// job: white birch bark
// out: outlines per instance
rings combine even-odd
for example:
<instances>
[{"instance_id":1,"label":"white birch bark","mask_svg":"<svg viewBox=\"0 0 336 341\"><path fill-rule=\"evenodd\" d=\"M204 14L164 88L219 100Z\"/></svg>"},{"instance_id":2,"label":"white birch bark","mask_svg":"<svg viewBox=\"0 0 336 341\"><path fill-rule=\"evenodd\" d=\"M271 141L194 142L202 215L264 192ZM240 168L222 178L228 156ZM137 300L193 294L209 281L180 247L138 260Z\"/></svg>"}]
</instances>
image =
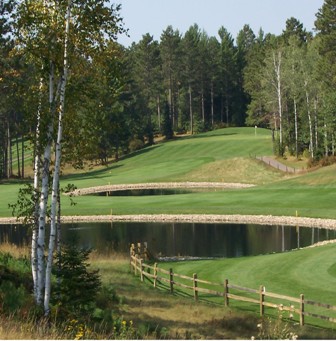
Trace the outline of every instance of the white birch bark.
<instances>
[{"instance_id":1,"label":"white birch bark","mask_svg":"<svg viewBox=\"0 0 336 341\"><path fill-rule=\"evenodd\" d=\"M314 112L315 130L315 147L316 151L317 151L319 147L318 134L318 100L317 95L314 99Z\"/></svg>"},{"instance_id":2,"label":"white birch bark","mask_svg":"<svg viewBox=\"0 0 336 341\"><path fill-rule=\"evenodd\" d=\"M294 98L294 110L295 126L295 144L296 158L298 158L298 119L297 106L297 102L295 96Z\"/></svg>"},{"instance_id":3,"label":"white birch bark","mask_svg":"<svg viewBox=\"0 0 336 341\"><path fill-rule=\"evenodd\" d=\"M35 136L35 146L34 169L34 195L37 195L39 192L40 170L40 127L42 104L42 95L43 79L41 76L39 87L39 103L37 113L37 120ZM39 209L39 204L37 200L35 204L34 219L34 223L32 233L31 256L31 265L33 281L34 289L34 297L37 302L37 295L38 267L37 252L39 220L38 221Z\"/></svg>"},{"instance_id":4,"label":"white birch bark","mask_svg":"<svg viewBox=\"0 0 336 341\"><path fill-rule=\"evenodd\" d=\"M43 300L43 290L45 286L45 262L44 258L45 242L46 216L47 212L47 208L49 189L49 170L51 158L52 135L53 131L53 123L54 89L54 67L53 63L50 64L49 87L49 99L50 115L51 115L47 130L47 141L46 145L44 149L44 153L42 171L42 178L40 199L39 210L39 222L37 246L37 277L38 275L37 284L37 294L36 299L38 305L42 304Z\"/></svg>"},{"instance_id":5,"label":"white birch bark","mask_svg":"<svg viewBox=\"0 0 336 341\"><path fill-rule=\"evenodd\" d=\"M68 75L68 48L70 25L70 21L72 0L68 0L66 16L66 20L64 44L64 57L63 74L61 78L60 95L60 101L58 121L58 129L56 145L55 167L54 172L52 188L51 209L51 220L49 244L48 257L47 261L45 285L44 304L45 315L48 315L50 311L49 305L51 288L51 273L53 261L53 254L55 249L55 245L57 230L57 207L59 188L59 181L61 162L62 138L62 120L64 115L65 93Z\"/></svg>"},{"instance_id":6,"label":"white birch bark","mask_svg":"<svg viewBox=\"0 0 336 341\"><path fill-rule=\"evenodd\" d=\"M275 52L273 52L273 58L274 70L276 78L276 86L278 105L279 117L279 121L280 145L281 147L283 142L282 121L282 89L281 68L282 56L281 51L278 51L278 53L277 58Z\"/></svg>"},{"instance_id":7,"label":"white birch bark","mask_svg":"<svg viewBox=\"0 0 336 341\"><path fill-rule=\"evenodd\" d=\"M328 129L325 117L324 119L324 141L325 155L327 158L328 154L328 130L326 129Z\"/></svg>"},{"instance_id":8,"label":"white birch bark","mask_svg":"<svg viewBox=\"0 0 336 341\"><path fill-rule=\"evenodd\" d=\"M307 107L307 111L309 126L309 135L310 137L309 150L312 158L314 158L314 154L313 137L313 133L312 120L310 108L310 101L308 89L307 90L308 83L306 80L304 84L305 85L306 103Z\"/></svg>"}]
</instances>

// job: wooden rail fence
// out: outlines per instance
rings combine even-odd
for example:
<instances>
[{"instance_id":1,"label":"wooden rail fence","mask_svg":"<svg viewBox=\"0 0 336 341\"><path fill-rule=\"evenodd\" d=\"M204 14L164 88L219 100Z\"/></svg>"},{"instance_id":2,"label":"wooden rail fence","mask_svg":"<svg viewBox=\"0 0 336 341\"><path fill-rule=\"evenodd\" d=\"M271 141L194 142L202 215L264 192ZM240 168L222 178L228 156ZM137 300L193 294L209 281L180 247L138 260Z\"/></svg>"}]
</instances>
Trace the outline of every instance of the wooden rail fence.
<instances>
[{"instance_id":1,"label":"wooden rail fence","mask_svg":"<svg viewBox=\"0 0 336 341\"><path fill-rule=\"evenodd\" d=\"M308 316L336 323L336 306L305 299L303 293L298 297L292 297L266 291L265 287L261 286L257 289L253 289L232 284L227 278L223 283L217 283L201 279L194 272L193 277L175 273L172 268L168 270L159 267L157 263L151 264L145 263L148 258L148 254L147 243L139 243L130 245L130 267L134 275L140 276L142 283L146 278L152 282L155 288L160 284L166 285L170 293L174 293L175 287L183 288L186 291L190 290L196 302L198 301L200 292L209 296L222 297L225 306L229 306L231 300L246 302L259 305L260 316L264 316L265 312L265 307L273 308L284 312L288 312L291 319L296 313L299 318L300 325L303 326L305 322L305 317ZM308 307L314 307L315 311L308 311ZM327 312L331 313L334 312L332 316L326 316ZM283 304L284 301L288 303Z\"/></svg>"}]
</instances>

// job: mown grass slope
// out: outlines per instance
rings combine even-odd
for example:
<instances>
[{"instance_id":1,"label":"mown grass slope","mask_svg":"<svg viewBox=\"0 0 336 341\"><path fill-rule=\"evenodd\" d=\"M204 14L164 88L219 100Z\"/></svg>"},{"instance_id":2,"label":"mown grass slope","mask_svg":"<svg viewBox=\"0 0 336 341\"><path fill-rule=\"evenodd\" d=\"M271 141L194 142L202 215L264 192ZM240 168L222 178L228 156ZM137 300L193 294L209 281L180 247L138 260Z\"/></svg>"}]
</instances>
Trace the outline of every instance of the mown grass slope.
<instances>
[{"instance_id":1,"label":"mown grass slope","mask_svg":"<svg viewBox=\"0 0 336 341\"><path fill-rule=\"evenodd\" d=\"M77 206L71 206L67 198L63 199L63 215L98 215L114 214L171 213L255 214L278 215L295 215L297 211L300 216L331 218L336 218L334 203L336 199L336 188L335 165L308 174L286 175L252 158L253 155L272 155L271 131L259 128L256 135L254 128L226 128L190 137L186 137L155 145L134 153L111 165L64 176L61 184L73 183L79 188L102 185L128 183L162 182L169 181L213 181L251 183L257 187L241 190L231 190L173 195L169 196L117 197L84 196L76 198ZM19 183L0 184L0 216L11 216L7 204L16 201Z\"/></svg>"},{"instance_id":2,"label":"mown grass slope","mask_svg":"<svg viewBox=\"0 0 336 341\"><path fill-rule=\"evenodd\" d=\"M283 295L299 298L300 294L304 294L306 300L330 304L336 306L336 299L334 294L334 290L336 283L336 270L335 256L336 244L330 244L324 246L268 255L264 255L253 257L246 257L226 259L166 263L162 263L158 266L168 269L172 267L175 273L191 276L196 272L199 278L209 280L215 283L224 283L224 279L229 279L229 283L258 290L261 284L266 287L266 291ZM258 312L259 306L255 304L247 304L232 300L230 304L234 307L243 307L248 310ZM334 316L331 310L317 308L307 305L305 311L317 313L321 315ZM307 317L306 322L311 324L330 327L331 323L326 323L322 320ZM267 313L277 317L278 310L266 308ZM291 305L288 301L281 300L277 304ZM284 317L288 317L289 313L283 313ZM296 315L294 320L298 321L298 315ZM271 301L270 297L265 300Z\"/></svg>"}]
</instances>

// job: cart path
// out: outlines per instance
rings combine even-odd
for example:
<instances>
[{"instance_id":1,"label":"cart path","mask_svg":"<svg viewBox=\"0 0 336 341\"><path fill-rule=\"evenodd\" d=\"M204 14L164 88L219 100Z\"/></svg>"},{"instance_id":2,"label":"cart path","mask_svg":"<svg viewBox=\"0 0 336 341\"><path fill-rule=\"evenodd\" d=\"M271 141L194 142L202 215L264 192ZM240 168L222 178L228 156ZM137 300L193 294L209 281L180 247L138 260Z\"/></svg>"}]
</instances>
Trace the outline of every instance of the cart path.
<instances>
[{"instance_id":1,"label":"cart path","mask_svg":"<svg viewBox=\"0 0 336 341\"><path fill-rule=\"evenodd\" d=\"M270 157L264 156L256 156L256 159L262 161L268 165L281 171L289 173L295 173L300 171L295 169L295 168L287 166L274 159Z\"/></svg>"}]
</instances>

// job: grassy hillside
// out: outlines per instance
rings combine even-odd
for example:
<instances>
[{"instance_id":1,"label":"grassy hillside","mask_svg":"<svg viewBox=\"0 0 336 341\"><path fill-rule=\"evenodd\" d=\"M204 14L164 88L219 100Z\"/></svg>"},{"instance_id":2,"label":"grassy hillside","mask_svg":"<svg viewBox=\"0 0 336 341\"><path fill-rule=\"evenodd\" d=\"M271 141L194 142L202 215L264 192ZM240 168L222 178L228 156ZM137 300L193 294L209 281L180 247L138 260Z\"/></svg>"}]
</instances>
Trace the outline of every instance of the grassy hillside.
<instances>
[{"instance_id":1,"label":"grassy hillside","mask_svg":"<svg viewBox=\"0 0 336 341\"><path fill-rule=\"evenodd\" d=\"M302 175L287 175L273 169L250 157L252 155L272 155L272 144L270 130L258 129L255 135L255 128L227 128L155 145L128 156L120 161L109 166L81 172L63 177L62 184L73 183L79 188L92 186L123 183L177 181L213 181L251 183L257 187L241 190L231 190L162 196L124 197L111 197L85 196L76 198L77 205L73 207L67 199L63 199L63 215L97 214L112 214L165 213L261 214L282 215L295 215L297 210L300 216L336 218L333 202L336 202L336 188L335 166L328 167L315 172ZM15 183L0 184L0 216L11 216L7 204L16 200L19 184Z\"/></svg>"},{"instance_id":2,"label":"grassy hillside","mask_svg":"<svg viewBox=\"0 0 336 341\"><path fill-rule=\"evenodd\" d=\"M155 289L147 282L141 283L139 277L130 276L127 272L128 266L124 263L121 267L108 261L99 261L95 264L100 268L104 280L115 283L118 294L124 297L125 304L120 308L120 312L129 320L133 320L136 324L148 322L157 327L165 326L171 331L188 329L193 331L193 338L226 339L249 339L259 333L254 329L258 322L258 305L251 305L235 301L231 302L230 308L224 307L222 298L218 298L217 304L207 304L203 301L205 297L200 294L200 302L195 304L191 294L188 298L175 286L175 295L171 295L161 289ZM201 278L216 282L223 282L227 277L232 283L257 289L261 284L265 286L266 290L299 297L302 292L307 299L336 304L333 292L336 274L334 263L334 256L336 244L321 247L270 255L219 260L164 263L158 265L167 269L173 268L174 272L191 276L194 272ZM320 329L313 329L306 325L303 329L290 323L290 328L295 328L301 339L322 339L335 337L335 330L324 331ZM307 323L332 328L332 324L316 319L306 318ZM268 317L273 311L273 316L277 316L277 311L266 307L266 313ZM118 269L118 276L114 274Z\"/></svg>"},{"instance_id":3,"label":"grassy hillside","mask_svg":"<svg viewBox=\"0 0 336 341\"><path fill-rule=\"evenodd\" d=\"M224 279L229 279L229 283L259 290L260 284L266 287L265 291L298 298L304 293L306 300L336 305L334 289L336 279L335 262L335 253L336 243L325 246L269 255L214 260L160 263L159 267L167 269L173 268L174 273L186 275L192 277L195 272L199 278L218 283L224 283ZM259 312L259 304L248 304L232 300L230 306L257 313ZM332 324L319 319L306 317L306 323L330 328ZM306 311L324 315L333 316L333 312L307 305ZM266 308L267 315L278 316L278 310ZM200 300L212 300L207 294L200 294ZM289 301L279 300L277 304L289 305ZM176 286L175 291L180 294L185 290ZM218 303L223 304L223 298L212 299ZM299 318L297 314L293 317L297 322ZM288 317L289 313L284 313L284 317ZM273 299L267 298L269 302ZM189 295L193 294L188 290ZM244 294L240 292L236 294Z\"/></svg>"}]
</instances>

